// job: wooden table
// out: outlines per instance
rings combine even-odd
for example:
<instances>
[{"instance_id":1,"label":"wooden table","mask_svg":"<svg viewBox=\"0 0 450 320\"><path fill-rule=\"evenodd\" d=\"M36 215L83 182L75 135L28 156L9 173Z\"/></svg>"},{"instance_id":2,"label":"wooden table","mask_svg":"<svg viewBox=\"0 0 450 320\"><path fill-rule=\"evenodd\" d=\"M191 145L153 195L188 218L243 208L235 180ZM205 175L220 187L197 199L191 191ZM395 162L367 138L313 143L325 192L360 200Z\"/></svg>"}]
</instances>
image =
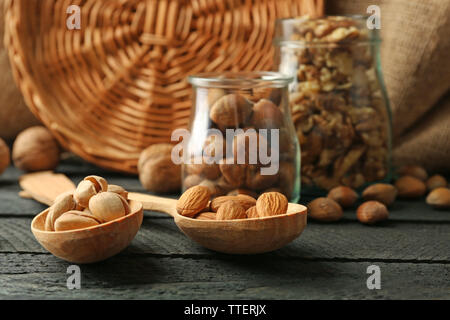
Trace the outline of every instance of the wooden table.
<instances>
[{"instance_id":1,"label":"wooden table","mask_svg":"<svg viewBox=\"0 0 450 320\"><path fill-rule=\"evenodd\" d=\"M272 253L254 256L233 256L220 254L204 249L184 236L177 228L171 219L161 214L146 212L142 227L130 247L120 254L102 263L81 266L81 290L70 290L66 287L68 263L53 256L44 250L34 238L30 230L30 224L34 215L46 208L34 201L19 198L18 193L20 189L17 182L20 172L11 167L0 178L0 298L9 299L43 298L48 299L214 299L450 299L450 212L432 210L422 201L408 202L400 201L393 206L389 222L370 227L363 225L356 220L354 210L347 211L343 220L339 223L325 224L310 222L301 237L284 248ZM96 168L78 160L69 160L59 166L58 171L66 174L76 183L89 174L104 175L111 183L122 185L131 191L144 192L137 178L110 172ZM381 290L369 290L367 286L367 268L372 265L379 266L381 273Z\"/></svg>"}]
</instances>

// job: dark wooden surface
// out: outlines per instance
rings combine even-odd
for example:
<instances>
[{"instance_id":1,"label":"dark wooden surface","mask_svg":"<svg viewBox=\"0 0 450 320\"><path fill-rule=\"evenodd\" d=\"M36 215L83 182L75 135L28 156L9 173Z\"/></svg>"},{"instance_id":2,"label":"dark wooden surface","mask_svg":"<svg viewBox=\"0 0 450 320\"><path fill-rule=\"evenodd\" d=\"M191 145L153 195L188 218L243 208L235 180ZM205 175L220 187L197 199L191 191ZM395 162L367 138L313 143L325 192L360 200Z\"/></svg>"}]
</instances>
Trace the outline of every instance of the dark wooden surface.
<instances>
[{"instance_id":1,"label":"dark wooden surface","mask_svg":"<svg viewBox=\"0 0 450 320\"><path fill-rule=\"evenodd\" d=\"M80 290L68 290L66 286L68 263L60 260L44 250L34 238L30 230L30 224L34 215L45 209L44 205L18 197L19 188L17 180L21 173L10 167L0 178L0 298L26 299L30 298L47 299L90 299L94 298L111 299L339 299L450 299L450 211L431 210L422 200L412 202L398 201L391 210L390 221L370 227L361 224L356 220L354 210L348 210L340 223L326 224L310 222L301 237L286 247L271 253L254 256L236 256L219 254L202 248L184 236L169 217L162 214L146 212L142 228L130 246L122 253L101 263L81 266L82 281ZM103 175L112 183L121 185L131 191L144 192L136 177L109 172L72 159L59 166L58 171L66 174L76 183L89 173ZM369 275L365 272L370 265L378 265L381 270L381 290L369 290L365 284Z\"/></svg>"}]
</instances>

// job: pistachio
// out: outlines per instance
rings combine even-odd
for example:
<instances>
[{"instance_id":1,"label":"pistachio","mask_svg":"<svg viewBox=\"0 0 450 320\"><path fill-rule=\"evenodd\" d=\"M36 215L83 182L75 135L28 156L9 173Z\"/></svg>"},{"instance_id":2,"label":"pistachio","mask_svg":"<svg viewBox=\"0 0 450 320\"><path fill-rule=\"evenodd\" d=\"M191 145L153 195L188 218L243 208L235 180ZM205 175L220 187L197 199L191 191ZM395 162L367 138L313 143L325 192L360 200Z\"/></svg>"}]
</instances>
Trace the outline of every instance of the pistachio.
<instances>
[{"instance_id":1,"label":"pistachio","mask_svg":"<svg viewBox=\"0 0 450 320\"><path fill-rule=\"evenodd\" d=\"M86 180L82 180L78 185L74 193L74 198L78 204L84 208L88 207L89 203L89 201L93 196L97 194L97 191L95 185L92 181Z\"/></svg>"},{"instance_id":2,"label":"pistachio","mask_svg":"<svg viewBox=\"0 0 450 320\"><path fill-rule=\"evenodd\" d=\"M123 187L116 185L108 185L107 191L110 192L116 193L123 197L124 199L128 199L128 193Z\"/></svg>"},{"instance_id":3,"label":"pistachio","mask_svg":"<svg viewBox=\"0 0 450 320\"><path fill-rule=\"evenodd\" d=\"M60 216L55 222L55 231L64 231L80 229L87 228L93 226L99 225L101 222L95 217L87 213L82 212L78 211L68 211Z\"/></svg>"},{"instance_id":4,"label":"pistachio","mask_svg":"<svg viewBox=\"0 0 450 320\"><path fill-rule=\"evenodd\" d=\"M45 231L55 231L55 221L61 216L65 213L72 210L76 208L76 203L73 196L73 193L64 193L56 198L53 205L50 208L45 221Z\"/></svg>"},{"instance_id":5,"label":"pistachio","mask_svg":"<svg viewBox=\"0 0 450 320\"><path fill-rule=\"evenodd\" d=\"M111 221L124 216L130 213L130 208L127 202L123 197L118 194L111 192L103 192L98 194L91 197L89 201L89 209L96 218L102 222L106 222Z\"/></svg>"},{"instance_id":6,"label":"pistachio","mask_svg":"<svg viewBox=\"0 0 450 320\"><path fill-rule=\"evenodd\" d=\"M104 192L108 190L108 182L104 178L99 176L91 175L92 176L88 176L83 180L90 181L94 184L97 193L100 192Z\"/></svg>"}]
</instances>

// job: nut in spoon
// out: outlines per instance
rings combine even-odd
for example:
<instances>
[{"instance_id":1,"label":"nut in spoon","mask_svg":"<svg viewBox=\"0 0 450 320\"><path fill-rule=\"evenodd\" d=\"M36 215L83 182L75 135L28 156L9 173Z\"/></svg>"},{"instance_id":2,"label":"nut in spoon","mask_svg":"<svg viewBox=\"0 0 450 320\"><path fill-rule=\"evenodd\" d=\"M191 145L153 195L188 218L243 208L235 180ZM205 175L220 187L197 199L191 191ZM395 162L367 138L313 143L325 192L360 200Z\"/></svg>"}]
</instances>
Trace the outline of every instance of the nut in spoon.
<instances>
[{"instance_id":1,"label":"nut in spoon","mask_svg":"<svg viewBox=\"0 0 450 320\"><path fill-rule=\"evenodd\" d=\"M176 206L178 200L136 193L129 193L129 199L143 203L144 209L152 211L165 213L173 217L176 224L181 231L190 238L204 247L219 252L231 254L255 254L273 251L282 247L291 242L299 236L305 228L307 221L307 208L298 204L289 203L287 214L260 218L229 220L199 220L185 217L177 213Z\"/></svg>"}]
</instances>

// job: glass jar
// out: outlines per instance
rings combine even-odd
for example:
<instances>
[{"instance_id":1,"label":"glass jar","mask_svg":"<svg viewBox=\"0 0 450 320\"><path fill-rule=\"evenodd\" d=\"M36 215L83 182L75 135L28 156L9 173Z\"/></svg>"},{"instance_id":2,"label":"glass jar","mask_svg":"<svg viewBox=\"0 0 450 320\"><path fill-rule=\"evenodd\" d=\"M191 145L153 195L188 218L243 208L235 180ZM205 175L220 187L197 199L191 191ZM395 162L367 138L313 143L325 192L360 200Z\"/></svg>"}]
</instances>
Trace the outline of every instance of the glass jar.
<instances>
[{"instance_id":1,"label":"glass jar","mask_svg":"<svg viewBox=\"0 0 450 320\"><path fill-rule=\"evenodd\" d=\"M301 167L302 191L311 194L322 194L327 190L339 185L345 185L356 189L377 181L391 181L391 114L380 66L378 29L370 30L366 27L366 17L361 16L343 17L330 16L316 19L303 18L278 20L274 42L276 47L275 69L286 75L294 76L294 82L289 86L290 98L290 108L301 148L302 169Z\"/></svg>"},{"instance_id":2,"label":"glass jar","mask_svg":"<svg viewBox=\"0 0 450 320\"><path fill-rule=\"evenodd\" d=\"M234 72L232 73L207 73L189 77L189 81L193 86L193 100L188 139L184 138L182 174L183 184L183 191L195 185L203 185L208 187L214 197L225 195L248 194L255 197L264 192L279 191L286 195L290 201L298 202L300 192L300 156L299 145L291 117L288 98L288 86L292 79L275 72Z\"/></svg>"}]
</instances>

